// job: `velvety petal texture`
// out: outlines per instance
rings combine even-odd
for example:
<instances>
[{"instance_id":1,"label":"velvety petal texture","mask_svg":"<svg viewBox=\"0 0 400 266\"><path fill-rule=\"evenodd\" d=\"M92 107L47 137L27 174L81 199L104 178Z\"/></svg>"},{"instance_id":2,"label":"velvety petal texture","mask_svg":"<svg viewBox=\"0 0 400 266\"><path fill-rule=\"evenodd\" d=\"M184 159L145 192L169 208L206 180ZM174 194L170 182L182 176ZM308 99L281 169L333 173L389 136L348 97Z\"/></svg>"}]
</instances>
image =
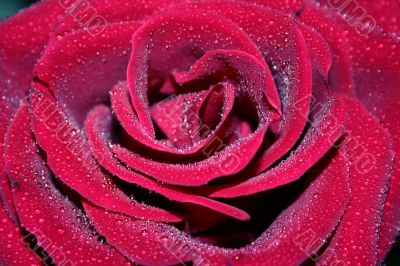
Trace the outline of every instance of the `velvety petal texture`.
<instances>
[{"instance_id":1,"label":"velvety petal texture","mask_svg":"<svg viewBox=\"0 0 400 266\"><path fill-rule=\"evenodd\" d=\"M249 0L101 0L95 1L43 0L0 23L0 154L0 265L252 265L381 265L394 242L400 227L399 151L400 69L400 5L398 1Z\"/></svg>"}]
</instances>

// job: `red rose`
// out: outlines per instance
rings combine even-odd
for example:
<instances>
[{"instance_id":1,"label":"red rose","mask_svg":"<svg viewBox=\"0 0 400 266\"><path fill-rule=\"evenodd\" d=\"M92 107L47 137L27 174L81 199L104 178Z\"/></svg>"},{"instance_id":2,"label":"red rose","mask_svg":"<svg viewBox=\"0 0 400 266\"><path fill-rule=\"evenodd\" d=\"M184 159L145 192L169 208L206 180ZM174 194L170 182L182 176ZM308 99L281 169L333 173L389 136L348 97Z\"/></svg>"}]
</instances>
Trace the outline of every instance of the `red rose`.
<instances>
[{"instance_id":1,"label":"red rose","mask_svg":"<svg viewBox=\"0 0 400 266\"><path fill-rule=\"evenodd\" d=\"M1 174L0 265L40 265L41 261L58 265L116 265L135 263L142 265L173 265L190 261L195 265L299 265L305 261L325 265L375 265L383 262L399 228L400 196L398 155L400 143L400 94L397 87L400 83L399 3L393 0L379 1L301 0L211 1L44 0L0 24L1 118Z\"/></svg>"}]
</instances>

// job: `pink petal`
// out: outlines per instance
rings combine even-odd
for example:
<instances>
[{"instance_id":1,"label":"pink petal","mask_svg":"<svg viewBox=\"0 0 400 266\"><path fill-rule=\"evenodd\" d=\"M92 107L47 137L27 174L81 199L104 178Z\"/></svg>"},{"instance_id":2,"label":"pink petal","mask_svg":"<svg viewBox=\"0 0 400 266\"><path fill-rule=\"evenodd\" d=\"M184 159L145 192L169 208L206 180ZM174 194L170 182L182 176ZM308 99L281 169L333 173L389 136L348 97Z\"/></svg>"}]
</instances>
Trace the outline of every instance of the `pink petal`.
<instances>
[{"instance_id":1,"label":"pink petal","mask_svg":"<svg viewBox=\"0 0 400 266\"><path fill-rule=\"evenodd\" d=\"M400 3L396 0L371 1L367 0L358 0L357 2L337 1L328 1L332 5L327 5L327 0L316 0L321 4L328 7L334 12L339 13L343 20L346 21L352 26L357 28L361 33L368 32L368 30L364 31L360 29L367 23L371 23L371 28L378 25L384 29L387 33L400 33L400 22L399 18L400 10Z\"/></svg>"},{"instance_id":2,"label":"pink petal","mask_svg":"<svg viewBox=\"0 0 400 266\"><path fill-rule=\"evenodd\" d=\"M298 25L302 32L305 38L314 71L318 71L319 74L323 76L325 80L328 80L329 71L331 67L332 63L332 53L329 45L322 35L312 28L309 27L302 24ZM316 74L314 72L313 76Z\"/></svg>"},{"instance_id":3,"label":"pink petal","mask_svg":"<svg viewBox=\"0 0 400 266\"><path fill-rule=\"evenodd\" d=\"M206 184L215 179L225 176L236 174L245 168L252 159L258 150L261 144L267 128L263 127L246 138L226 147L221 151L210 157L202 161L193 163L183 164L169 164L155 161L151 159L145 158L120 146L114 146L112 150L120 160L130 167L163 182L176 185L187 186L198 186Z\"/></svg>"},{"instance_id":4,"label":"pink petal","mask_svg":"<svg viewBox=\"0 0 400 266\"><path fill-rule=\"evenodd\" d=\"M7 100L3 99L7 105L13 104L14 112L18 106L18 100L25 96L25 93L29 90L31 81L33 80L33 67L47 43L51 31L63 12L62 8L58 4L58 0L44 0L28 8L0 23L0 34L2 37L0 40L0 58L1 60L0 71L2 78L0 82L2 89L2 96L7 96Z\"/></svg>"},{"instance_id":5,"label":"pink petal","mask_svg":"<svg viewBox=\"0 0 400 266\"><path fill-rule=\"evenodd\" d=\"M19 100L23 98L30 87L30 83L33 79L32 69L45 46L49 38L49 34L62 13L62 9L58 5L56 0L44 0L24 10L0 23L0 62L0 76L2 77L0 81L0 111L1 115L0 124L0 143L3 144L4 135L9 122L10 118L18 107ZM15 210L11 194L11 190L9 182L4 173L4 163L1 159L0 166L0 195L7 210L12 215L15 222ZM0 145L0 153L3 154L3 145Z\"/></svg>"},{"instance_id":6,"label":"pink petal","mask_svg":"<svg viewBox=\"0 0 400 266\"><path fill-rule=\"evenodd\" d=\"M112 108L122 126L133 139L150 148L160 151L169 152L173 154L179 154L188 155L201 152L210 141L217 136L221 136L220 139L228 129L226 129L227 120L234 103L235 89L231 84L223 83L214 86L210 89L209 93L218 89L222 86L224 94L224 103L223 114L219 123L215 130L212 132L205 138L191 146L180 149L172 148L168 146L168 142L156 140L143 132L135 114L134 113L130 102L126 84L119 84L115 86L111 94ZM194 96L190 94L182 94L182 96L174 97L175 100L171 99L166 100L151 108L152 115L160 128L165 130L167 135L171 137L166 128L170 128L177 127L181 118L181 117L174 119L174 116L179 116L182 112L178 109L183 107L180 100ZM194 115L195 121L200 119L199 115ZM192 132L183 134L190 135L196 134ZM170 123L177 123L177 126L172 125ZM178 132L174 132L174 134L178 134ZM176 128L172 131L177 131Z\"/></svg>"},{"instance_id":7,"label":"pink petal","mask_svg":"<svg viewBox=\"0 0 400 266\"><path fill-rule=\"evenodd\" d=\"M152 0L144 1L128 2L125 0L102 0L83 2L76 2L68 0L58 0L60 4L68 15L64 16L52 35L54 39L67 33L78 30L83 28L88 31L91 35L98 35L102 34L105 26L113 23L130 22L140 22L146 19L155 13L160 11L165 8L172 5L178 4L181 0Z\"/></svg>"},{"instance_id":8,"label":"pink petal","mask_svg":"<svg viewBox=\"0 0 400 266\"><path fill-rule=\"evenodd\" d=\"M265 7L268 8L276 9L284 12L285 13L296 13L303 8L304 4L304 0L287 0L283 1L267 0L240 0L243 2L248 2L252 4L254 3Z\"/></svg>"}]
</instances>

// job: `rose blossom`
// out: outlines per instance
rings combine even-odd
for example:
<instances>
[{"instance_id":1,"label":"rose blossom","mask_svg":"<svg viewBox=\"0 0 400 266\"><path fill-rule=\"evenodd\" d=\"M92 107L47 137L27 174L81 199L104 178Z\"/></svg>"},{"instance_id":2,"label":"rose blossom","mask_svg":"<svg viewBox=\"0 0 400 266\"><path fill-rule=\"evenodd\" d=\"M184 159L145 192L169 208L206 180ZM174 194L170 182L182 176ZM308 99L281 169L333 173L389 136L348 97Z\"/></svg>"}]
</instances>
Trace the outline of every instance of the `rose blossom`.
<instances>
[{"instance_id":1,"label":"rose blossom","mask_svg":"<svg viewBox=\"0 0 400 266\"><path fill-rule=\"evenodd\" d=\"M156 0L150 1L99 0L94 1L44 0L0 23L1 121L1 174L0 265L38 265L42 263L60 265L173 265L191 262L196 265L298 265L305 262L323 265L381 265L394 240L399 226L400 198L398 153L400 144L399 128L400 85L399 3L393 0L373 1L308 0L206 1Z\"/></svg>"}]
</instances>

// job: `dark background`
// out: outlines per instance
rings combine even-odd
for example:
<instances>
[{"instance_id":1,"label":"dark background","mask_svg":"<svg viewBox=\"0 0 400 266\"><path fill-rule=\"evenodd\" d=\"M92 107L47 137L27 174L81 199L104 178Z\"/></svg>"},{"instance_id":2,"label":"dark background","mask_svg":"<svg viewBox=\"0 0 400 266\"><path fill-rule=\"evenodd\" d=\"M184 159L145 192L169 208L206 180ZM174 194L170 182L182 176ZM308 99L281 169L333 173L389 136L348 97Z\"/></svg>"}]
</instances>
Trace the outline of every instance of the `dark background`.
<instances>
[{"instance_id":1,"label":"dark background","mask_svg":"<svg viewBox=\"0 0 400 266\"><path fill-rule=\"evenodd\" d=\"M11 15L17 12L24 7L29 5L34 2L36 1L34 0L0 0L0 19L2 19ZM388 266L399 266L400 264L400 238L399 240L389 255L387 259L386 264Z\"/></svg>"}]
</instances>

